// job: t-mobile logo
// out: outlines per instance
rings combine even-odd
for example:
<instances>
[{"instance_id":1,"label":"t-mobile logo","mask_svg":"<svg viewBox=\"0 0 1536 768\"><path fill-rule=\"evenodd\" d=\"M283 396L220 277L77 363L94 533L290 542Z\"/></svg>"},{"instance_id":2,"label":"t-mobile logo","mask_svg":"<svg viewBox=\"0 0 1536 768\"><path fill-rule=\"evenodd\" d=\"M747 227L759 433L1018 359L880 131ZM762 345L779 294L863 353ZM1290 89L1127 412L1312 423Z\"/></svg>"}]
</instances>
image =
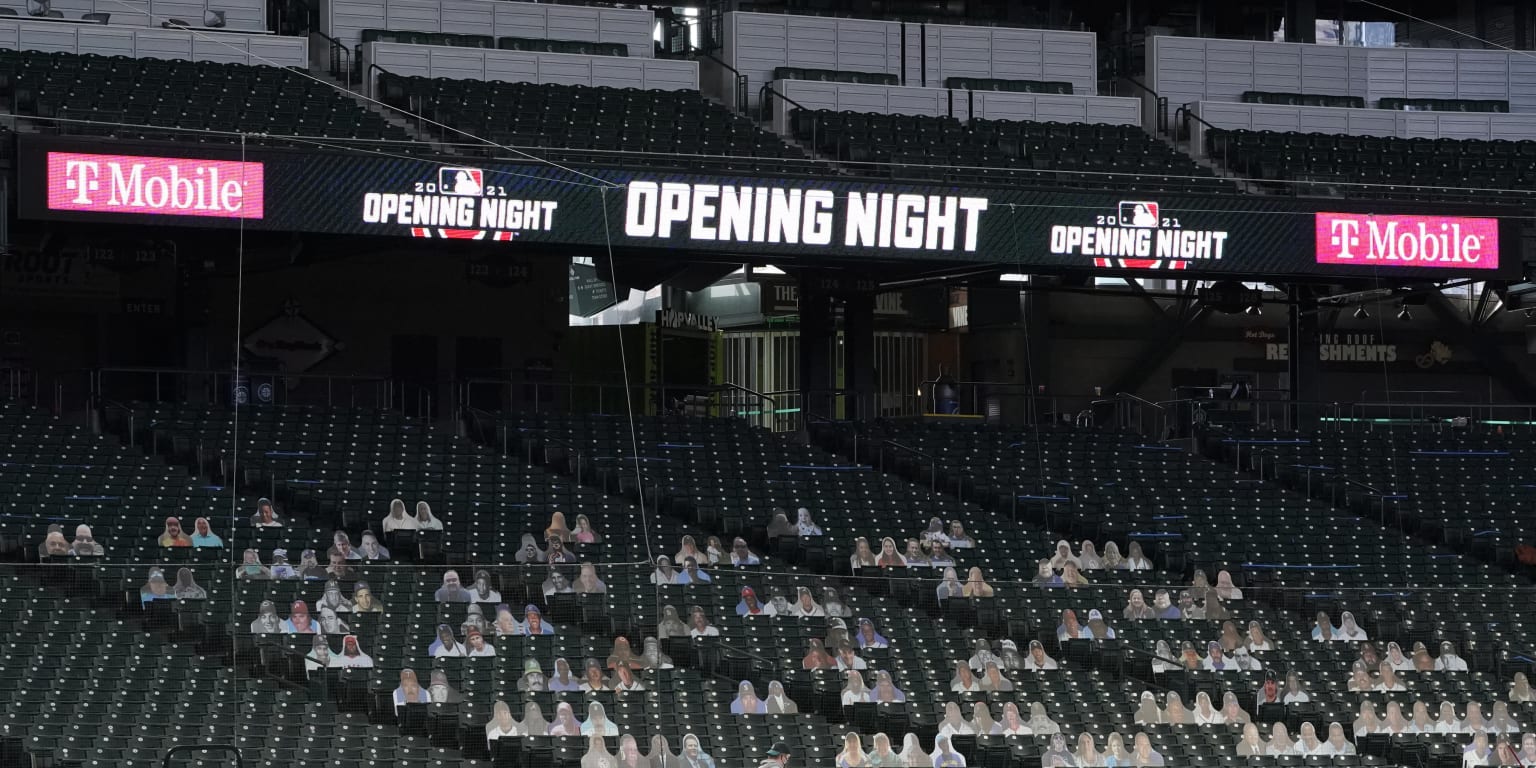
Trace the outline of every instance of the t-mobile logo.
<instances>
[{"instance_id":1,"label":"t-mobile logo","mask_svg":"<svg viewBox=\"0 0 1536 768\"><path fill-rule=\"evenodd\" d=\"M83 154L52 152L48 154L48 208L53 210L227 218L262 219L264 214L264 163L197 159Z\"/></svg>"},{"instance_id":2,"label":"t-mobile logo","mask_svg":"<svg viewBox=\"0 0 1536 768\"><path fill-rule=\"evenodd\" d=\"M1489 270L1498 268L1499 220L1487 218L1347 213L1317 213L1315 224L1316 262L1320 264L1370 264L1382 267L1432 267Z\"/></svg>"},{"instance_id":3,"label":"t-mobile logo","mask_svg":"<svg viewBox=\"0 0 1536 768\"><path fill-rule=\"evenodd\" d=\"M101 183L97 180L99 172L99 163L93 161L69 160L66 163L66 175L65 188L76 193L72 202L78 205L91 205L90 193L98 191Z\"/></svg>"},{"instance_id":4,"label":"t-mobile logo","mask_svg":"<svg viewBox=\"0 0 1536 768\"><path fill-rule=\"evenodd\" d=\"M1333 248L1335 258L1343 260L1352 259L1356 256L1352 251L1360 245L1359 233L1360 225L1359 221L1355 219L1336 218L1331 221L1331 231L1329 243Z\"/></svg>"}]
</instances>

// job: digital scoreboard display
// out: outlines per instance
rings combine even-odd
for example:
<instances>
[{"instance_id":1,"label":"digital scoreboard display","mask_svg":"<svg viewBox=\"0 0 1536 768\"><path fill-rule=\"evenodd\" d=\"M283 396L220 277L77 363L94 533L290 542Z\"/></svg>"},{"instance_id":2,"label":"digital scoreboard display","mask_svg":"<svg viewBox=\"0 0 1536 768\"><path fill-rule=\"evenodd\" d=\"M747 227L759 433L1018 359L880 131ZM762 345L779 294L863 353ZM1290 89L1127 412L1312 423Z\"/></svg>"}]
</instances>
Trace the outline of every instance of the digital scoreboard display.
<instances>
[{"instance_id":1,"label":"digital scoreboard display","mask_svg":"<svg viewBox=\"0 0 1536 768\"><path fill-rule=\"evenodd\" d=\"M200 227L235 227L291 232L535 243L583 248L612 244L615 248L682 254L749 255L812 262L819 257L926 260L1005 265L1023 271L1107 270L1118 271L1167 270L1206 274L1318 278L1392 275L1517 277L1521 266L1517 218L1490 218L1486 209L1233 195L1211 197L885 182L848 177L822 179L729 176L597 168L577 173L546 165L487 163L357 153L120 142L18 134L18 212L23 219Z\"/></svg>"}]
</instances>

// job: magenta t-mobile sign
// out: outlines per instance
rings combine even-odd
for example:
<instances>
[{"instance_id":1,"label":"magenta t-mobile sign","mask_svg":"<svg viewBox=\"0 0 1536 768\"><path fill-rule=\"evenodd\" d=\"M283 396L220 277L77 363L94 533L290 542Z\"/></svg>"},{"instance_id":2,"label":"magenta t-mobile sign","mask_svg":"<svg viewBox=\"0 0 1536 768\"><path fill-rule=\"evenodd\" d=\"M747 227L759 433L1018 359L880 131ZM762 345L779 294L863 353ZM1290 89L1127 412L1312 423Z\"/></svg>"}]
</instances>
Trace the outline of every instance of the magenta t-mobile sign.
<instances>
[{"instance_id":1,"label":"magenta t-mobile sign","mask_svg":"<svg viewBox=\"0 0 1536 768\"><path fill-rule=\"evenodd\" d=\"M47 197L49 210L251 219L261 219L264 214L264 163L198 159L49 152L47 162Z\"/></svg>"},{"instance_id":2,"label":"magenta t-mobile sign","mask_svg":"<svg viewBox=\"0 0 1536 768\"><path fill-rule=\"evenodd\" d=\"M1496 270L1499 265L1499 221L1489 218L1320 212L1315 215L1316 263L1335 265L1371 265L1385 267L1446 268Z\"/></svg>"}]
</instances>

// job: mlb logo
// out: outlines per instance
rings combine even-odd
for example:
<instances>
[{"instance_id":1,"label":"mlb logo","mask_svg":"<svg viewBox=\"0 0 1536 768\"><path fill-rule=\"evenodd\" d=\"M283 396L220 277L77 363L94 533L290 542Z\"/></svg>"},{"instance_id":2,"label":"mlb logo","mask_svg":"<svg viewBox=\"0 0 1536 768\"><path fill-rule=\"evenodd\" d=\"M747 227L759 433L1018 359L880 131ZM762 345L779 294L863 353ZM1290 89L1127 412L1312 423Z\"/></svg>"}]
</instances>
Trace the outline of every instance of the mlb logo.
<instances>
[{"instance_id":1,"label":"mlb logo","mask_svg":"<svg viewBox=\"0 0 1536 768\"><path fill-rule=\"evenodd\" d=\"M444 167L439 169L439 190L441 194L457 196L482 196L484 187L483 180L483 170L474 168L450 167Z\"/></svg>"},{"instance_id":2,"label":"mlb logo","mask_svg":"<svg viewBox=\"0 0 1536 768\"><path fill-rule=\"evenodd\" d=\"M1150 201L1121 201L1118 208L1119 213L1118 219L1121 226L1139 228L1155 228L1159 227L1160 216L1159 203Z\"/></svg>"}]
</instances>

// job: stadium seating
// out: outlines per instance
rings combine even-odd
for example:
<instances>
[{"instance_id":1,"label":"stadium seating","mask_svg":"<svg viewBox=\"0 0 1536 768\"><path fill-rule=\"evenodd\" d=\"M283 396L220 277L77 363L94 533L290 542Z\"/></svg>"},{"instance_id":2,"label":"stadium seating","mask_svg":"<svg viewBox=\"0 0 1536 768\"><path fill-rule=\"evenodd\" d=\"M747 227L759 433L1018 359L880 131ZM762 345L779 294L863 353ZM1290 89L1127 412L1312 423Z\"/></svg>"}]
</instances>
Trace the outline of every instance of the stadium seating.
<instances>
[{"instance_id":1,"label":"stadium seating","mask_svg":"<svg viewBox=\"0 0 1536 768\"><path fill-rule=\"evenodd\" d=\"M1245 460L1237 454L1246 446L1250 465L1255 445L1274 457L1269 471L1282 483L1359 515L1383 519L1417 537L1510 569L1525 570L1515 557L1515 546L1536 542L1536 511L1528 484L1518 481L1518 468L1536 454L1536 445L1528 434L1494 432L1486 426L1443 430L1423 425L1391 426L1353 430L1359 424L1340 424L1327 428L1296 432L1271 430L1239 432L1211 440L1210 451L1239 463Z\"/></svg>"},{"instance_id":2,"label":"stadium seating","mask_svg":"<svg viewBox=\"0 0 1536 768\"><path fill-rule=\"evenodd\" d=\"M113 56L85 55L0 50L0 70L10 74L0 83L0 97L7 101L16 115L91 121L97 124L60 122L47 125L58 132L125 138L158 138L155 128L367 139L407 139L403 131L362 108L352 97L298 72L284 68ZM197 141L240 141L240 136L198 133Z\"/></svg>"},{"instance_id":3,"label":"stadium seating","mask_svg":"<svg viewBox=\"0 0 1536 768\"><path fill-rule=\"evenodd\" d=\"M1309 182L1308 186L1324 187L1336 183L1338 193L1348 197L1411 200L1473 201L1489 203L1507 203L1529 200L1532 181L1536 179L1536 141L1413 139L1329 134L1236 130L1210 130L1206 132L1209 157L1233 171L1263 182ZM1274 185L1292 192L1292 183Z\"/></svg>"},{"instance_id":4,"label":"stadium seating","mask_svg":"<svg viewBox=\"0 0 1536 768\"><path fill-rule=\"evenodd\" d=\"M991 78L953 77L945 79L945 87L957 89L1001 91L1029 93L1064 94L1072 94L1073 88L1070 82L1053 82L1022 80L1014 80Z\"/></svg>"},{"instance_id":5,"label":"stadium seating","mask_svg":"<svg viewBox=\"0 0 1536 768\"><path fill-rule=\"evenodd\" d=\"M986 183L1047 184L1084 189L1138 189L1150 191L1223 191L1231 185L1135 126L982 120L963 122L953 118L798 109L793 115L794 138L826 157L845 161L865 175Z\"/></svg>"},{"instance_id":6,"label":"stadium seating","mask_svg":"<svg viewBox=\"0 0 1536 768\"><path fill-rule=\"evenodd\" d=\"M1245 103L1294 105L1299 106L1317 106L1351 108L1365 108L1365 99L1357 96L1347 96L1251 91L1244 91L1239 98Z\"/></svg>"},{"instance_id":7,"label":"stadium seating","mask_svg":"<svg viewBox=\"0 0 1536 768\"><path fill-rule=\"evenodd\" d=\"M12 447L2 478L17 497L4 529L8 552L32 550L51 510L67 509L59 525L93 522L108 555L68 566L12 567L3 591L5 710L0 739L6 758L146 766L170 745L223 740L262 765L568 765L587 752L584 738L485 741L494 701L535 702L550 720L557 703L601 703L622 734L667 736L674 750L692 732L719 764L747 761L785 740L808 765L830 764L845 732L918 733L928 746L948 703L1041 706L1073 744L1085 732L1102 748L1111 733L1147 732L1170 765L1232 764L1237 727L1134 723L1137 696L1144 688L1193 700L1232 692L1258 722L1350 724L1361 701L1446 700L1456 711L1502 699L1530 639L1509 575L1412 540L1215 463L1131 435L1087 430L868 425L821 432L832 453L731 421L672 417L628 418L514 413L483 434L487 447L390 412L345 408L243 409L236 465L233 414L215 407L140 405L106 420L131 446L25 408L0 408L0 433ZM443 565L418 548L396 546L393 563L357 562L384 612L341 614L374 667L305 673L306 637L249 634L262 602L319 604L325 582L238 579L194 550L168 551L149 545L167 513L218 516L225 558L246 547L324 548L337 524L356 539L394 496L430 499L446 525ZM1220 620L1120 620L1129 589L1188 589L1191 569L1228 570L1246 595L1224 603L1235 625L1259 621L1276 649L1257 654L1268 672L1296 672L1311 700L1263 710L1254 705L1263 672L1155 671L1149 658L1159 641L1203 643L1220 635ZM889 670L905 702L843 706L838 672L801 668L808 642L829 632L821 618L737 618L735 605L747 585L768 599L834 588L850 619L869 618L890 645L858 652L872 670ZM660 646L676 667L642 671L643 692L521 693L516 685L529 658L548 674L557 660L605 659L618 636L651 637L668 605L683 615L694 604L705 610L720 639L668 638ZM487 572L502 602L537 604L559 630L552 638L499 637L495 658L431 658L426 650L439 624L460 625L468 609L432 598L446 568ZM980 567L997 597L936 600L932 570L848 568L852 536L914 538L930 517L963 520L978 546L952 551L958 568ZM1468 672L1403 672L1404 690L1360 695L1344 689L1357 646L1307 640L1315 611L1352 611L1377 643L1456 643ZM513 562L513 537L537 533L556 510L588 515L603 540L574 548L607 585L601 595L543 593L548 569ZM1141 543L1155 563L1152 571L1091 571L1085 587L1043 590L1028 581L1059 537ZM654 586L650 559L674 551L683 535L748 538L762 565L711 567L712 584ZM1013 692L951 692L954 663L1002 640L1042 642L1061 670L1009 670ZM1359 756L1277 760L1282 765L1449 765L1459 760L1464 734L1356 737ZM960 734L954 744L975 766L1032 766L1051 750L1050 738ZM445 673L455 699L396 715L389 695L405 667ZM148 566L193 568L207 598L142 603L137 597ZM781 683L800 714L741 717L728 711L740 680ZM1101 610L1118 633L1113 641L1058 640L1055 624L1064 609ZM811 508L827 537L768 541L764 525L773 509ZM287 528L252 530L243 519L255 491L281 500ZM141 677L155 682L100 703L86 692ZM1513 702L1510 711L1520 724L1536 721L1531 702ZM205 487L210 479L242 486L233 517L227 489ZM159 456L206 472L204 480L167 466ZM67 635L74 654L51 653L48 645Z\"/></svg>"},{"instance_id":8,"label":"stadium seating","mask_svg":"<svg viewBox=\"0 0 1536 768\"><path fill-rule=\"evenodd\" d=\"M790 79L809 80L827 82L841 82L883 85L899 85L899 79L895 74L867 72L848 71L783 66L774 68L773 80Z\"/></svg>"},{"instance_id":9,"label":"stadium seating","mask_svg":"<svg viewBox=\"0 0 1536 768\"><path fill-rule=\"evenodd\" d=\"M498 48L506 50L614 56L628 56L627 46L616 43L603 43L529 38L508 36L496 37L489 35L366 29L362 31L361 43L384 42L456 47L485 48Z\"/></svg>"},{"instance_id":10,"label":"stadium seating","mask_svg":"<svg viewBox=\"0 0 1536 768\"><path fill-rule=\"evenodd\" d=\"M1509 113L1509 104L1507 100L1436 99L1381 98L1378 103L1378 108L1392 110L1453 112L1486 112Z\"/></svg>"},{"instance_id":11,"label":"stadium seating","mask_svg":"<svg viewBox=\"0 0 1536 768\"><path fill-rule=\"evenodd\" d=\"M801 155L797 151L757 127L753 121L703 98L697 91L665 91L414 77L380 76L381 99L507 146L541 149L541 155L559 161L780 173L805 173L815 166L811 162L781 162Z\"/></svg>"}]
</instances>

